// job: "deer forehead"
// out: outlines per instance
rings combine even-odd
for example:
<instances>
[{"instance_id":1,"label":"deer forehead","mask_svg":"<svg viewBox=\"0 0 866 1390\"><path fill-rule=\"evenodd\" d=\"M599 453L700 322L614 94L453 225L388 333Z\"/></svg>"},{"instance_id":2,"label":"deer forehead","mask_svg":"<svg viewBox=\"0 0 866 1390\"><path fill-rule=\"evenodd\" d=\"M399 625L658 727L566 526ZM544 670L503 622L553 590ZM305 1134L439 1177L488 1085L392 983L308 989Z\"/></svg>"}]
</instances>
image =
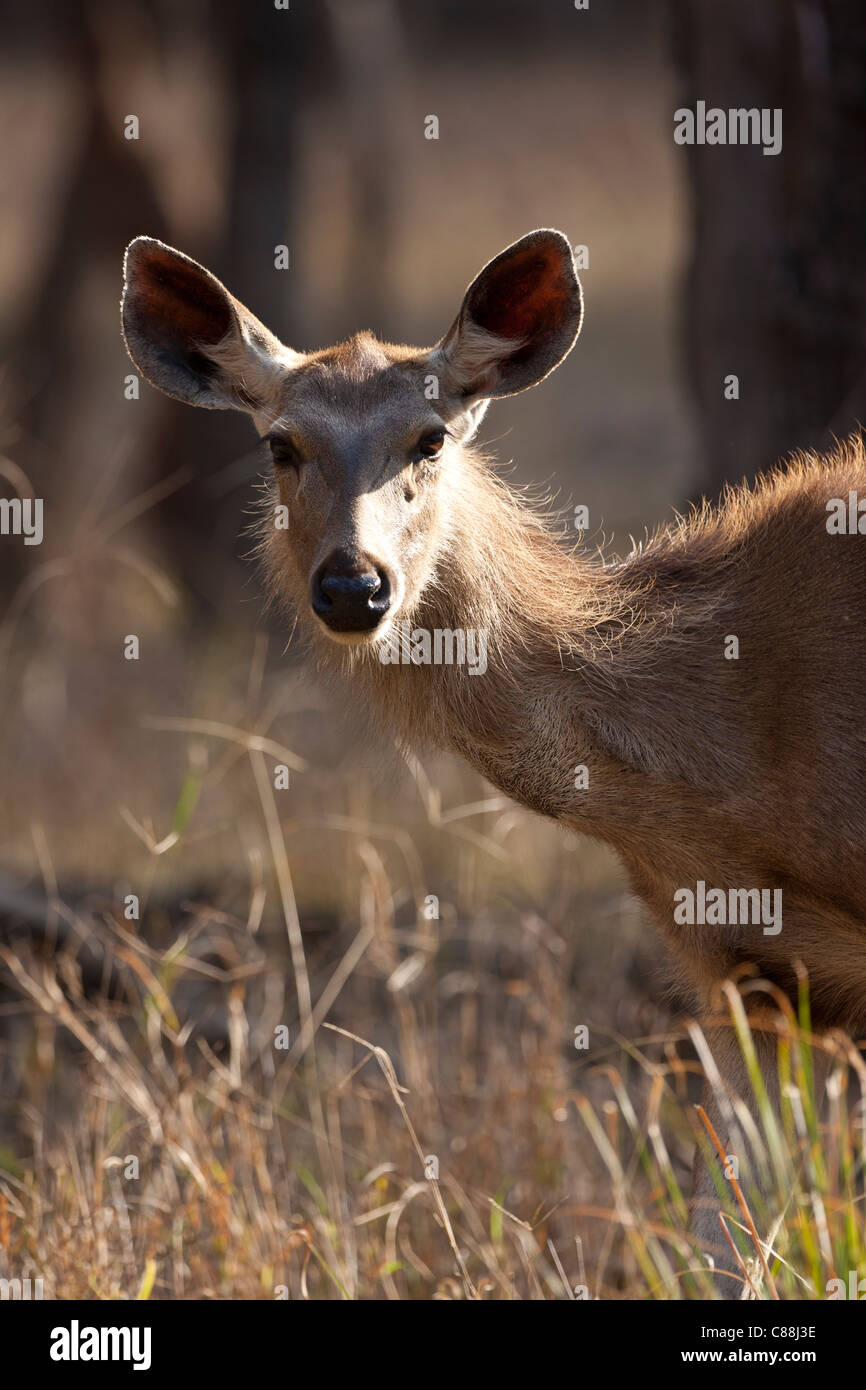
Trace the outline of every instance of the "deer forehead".
<instances>
[{"instance_id":1,"label":"deer forehead","mask_svg":"<svg viewBox=\"0 0 866 1390\"><path fill-rule=\"evenodd\" d=\"M371 334L360 334L346 343L308 356L282 376L270 407L256 416L259 433L284 433L317 454L352 459L410 441L416 432L439 421L438 402L426 397L429 370L416 350L379 343Z\"/></svg>"}]
</instances>

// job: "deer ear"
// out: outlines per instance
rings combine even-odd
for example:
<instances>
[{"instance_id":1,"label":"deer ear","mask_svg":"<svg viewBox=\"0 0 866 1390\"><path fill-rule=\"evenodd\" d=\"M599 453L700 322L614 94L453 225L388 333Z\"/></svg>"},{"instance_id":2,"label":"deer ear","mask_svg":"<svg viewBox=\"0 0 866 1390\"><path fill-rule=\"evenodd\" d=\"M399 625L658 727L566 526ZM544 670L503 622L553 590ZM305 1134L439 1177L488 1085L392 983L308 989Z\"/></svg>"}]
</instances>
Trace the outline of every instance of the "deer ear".
<instances>
[{"instance_id":1,"label":"deer ear","mask_svg":"<svg viewBox=\"0 0 866 1390\"><path fill-rule=\"evenodd\" d=\"M466 292L458 317L436 350L444 358L456 387L466 396L483 397L509 396L532 386L549 374L570 351L580 330L583 308L582 294L569 241L558 231L543 229L532 232L504 250L484 267Z\"/></svg>"},{"instance_id":2,"label":"deer ear","mask_svg":"<svg viewBox=\"0 0 866 1390\"><path fill-rule=\"evenodd\" d=\"M121 312L124 340L133 363L154 386L171 396L191 404L214 409L260 410L293 356L209 271L182 253L154 239L140 236L129 244L124 259L124 285Z\"/></svg>"}]
</instances>

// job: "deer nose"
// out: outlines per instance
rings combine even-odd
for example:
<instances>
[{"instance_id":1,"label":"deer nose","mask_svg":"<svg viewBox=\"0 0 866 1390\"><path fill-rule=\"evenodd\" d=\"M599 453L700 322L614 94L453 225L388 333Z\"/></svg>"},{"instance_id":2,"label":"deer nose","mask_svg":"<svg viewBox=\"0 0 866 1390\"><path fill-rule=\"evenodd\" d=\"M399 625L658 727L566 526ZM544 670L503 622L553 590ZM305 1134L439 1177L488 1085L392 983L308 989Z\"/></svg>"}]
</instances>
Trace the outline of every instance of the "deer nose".
<instances>
[{"instance_id":1,"label":"deer nose","mask_svg":"<svg viewBox=\"0 0 866 1390\"><path fill-rule=\"evenodd\" d=\"M313 580L311 601L314 612L334 632L370 632L377 626L391 605L391 587L386 571L366 560L357 561L337 551L318 568Z\"/></svg>"}]
</instances>

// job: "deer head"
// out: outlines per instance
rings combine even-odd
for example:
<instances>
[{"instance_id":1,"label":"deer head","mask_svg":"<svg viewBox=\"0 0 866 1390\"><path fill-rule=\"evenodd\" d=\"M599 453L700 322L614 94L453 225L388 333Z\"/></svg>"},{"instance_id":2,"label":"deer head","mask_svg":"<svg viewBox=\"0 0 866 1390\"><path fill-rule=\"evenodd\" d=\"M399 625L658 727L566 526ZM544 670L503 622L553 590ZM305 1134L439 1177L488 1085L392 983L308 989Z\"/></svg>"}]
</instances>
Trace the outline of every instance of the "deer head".
<instances>
[{"instance_id":1,"label":"deer head","mask_svg":"<svg viewBox=\"0 0 866 1390\"><path fill-rule=\"evenodd\" d=\"M568 240L555 230L536 230L510 246L487 264L468 288L452 326L433 349L419 349L382 343L366 331L333 348L305 353L285 347L201 265L155 239L138 238L127 247L122 314L125 342L134 364L151 383L173 397L204 408L245 410L271 450L279 504L288 523L269 543L283 547L277 559L283 593L289 592L295 610L336 643L360 645L381 639L396 618L409 615L436 574L438 559L449 538L449 503L464 453L491 399L515 394L541 381L569 353L581 326L582 297Z\"/></svg>"}]
</instances>

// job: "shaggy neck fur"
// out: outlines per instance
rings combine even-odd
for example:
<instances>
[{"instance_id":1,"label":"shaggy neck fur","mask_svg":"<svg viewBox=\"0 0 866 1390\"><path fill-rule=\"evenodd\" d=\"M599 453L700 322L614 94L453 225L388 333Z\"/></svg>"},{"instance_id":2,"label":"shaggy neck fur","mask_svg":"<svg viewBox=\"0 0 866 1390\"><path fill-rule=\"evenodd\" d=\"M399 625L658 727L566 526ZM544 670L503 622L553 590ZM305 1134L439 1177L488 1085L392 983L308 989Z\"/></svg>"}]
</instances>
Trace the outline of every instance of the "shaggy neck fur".
<instances>
[{"instance_id":1,"label":"shaggy neck fur","mask_svg":"<svg viewBox=\"0 0 866 1390\"><path fill-rule=\"evenodd\" d=\"M416 627L487 629L488 670L473 677L464 666L382 665L375 648L342 649L314 630L301 610L320 663L366 703L383 727L412 747L426 742L456 750L498 787L526 806L605 841L618 851L691 982L703 991L747 960L786 991L796 989L791 963L796 955L809 966L815 1014L866 1022L866 960L861 947L866 898L861 859L866 838L866 748L859 718L866 707L866 631L859 608L866 588L866 559L860 535L831 535L826 528L828 499L866 496L866 459L860 439L827 458L798 459L754 488L732 491L719 511L709 508L667 529L618 565L604 566L573 553L471 452L449 478L450 512L436 573L409 618ZM674 927L674 892L700 880L713 887L783 890L785 926L778 936L708 925L697 931ZM273 539L269 566L273 589L291 603ZM738 659L725 658L731 636L739 642Z\"/></svg>"},{"instance_id":2,"label":"shaggy neck fur","mask_svg":"<svg viewBox=\"0 0 866 1390\"><path fill-rule=\"evenodd\" d=\"M481 455L466 448L449 474L449 507L435 570L415 608L398 616L419 629L484 632L487 645L487 671L472 676L465 666L382 664L378 646L351 648L335 645L302 610L297 617L315 649L319 665L363 694L374 718L410 746L428 745L453 748L518 801L555 818L573 820L594 832L586 817L593 799L574 797L573 762L621 759L644 768L657 767L666 754L664 738L646 741L638 728L629 728L623 702L635 682L650 684L695 623L705 619L715 600L669 592L659 584L659 567L640 560L609 568L576 553L536 510L503 483ZM275 551L268 563L272 589L292 607Z\"/></svg>"}]
</instances>

